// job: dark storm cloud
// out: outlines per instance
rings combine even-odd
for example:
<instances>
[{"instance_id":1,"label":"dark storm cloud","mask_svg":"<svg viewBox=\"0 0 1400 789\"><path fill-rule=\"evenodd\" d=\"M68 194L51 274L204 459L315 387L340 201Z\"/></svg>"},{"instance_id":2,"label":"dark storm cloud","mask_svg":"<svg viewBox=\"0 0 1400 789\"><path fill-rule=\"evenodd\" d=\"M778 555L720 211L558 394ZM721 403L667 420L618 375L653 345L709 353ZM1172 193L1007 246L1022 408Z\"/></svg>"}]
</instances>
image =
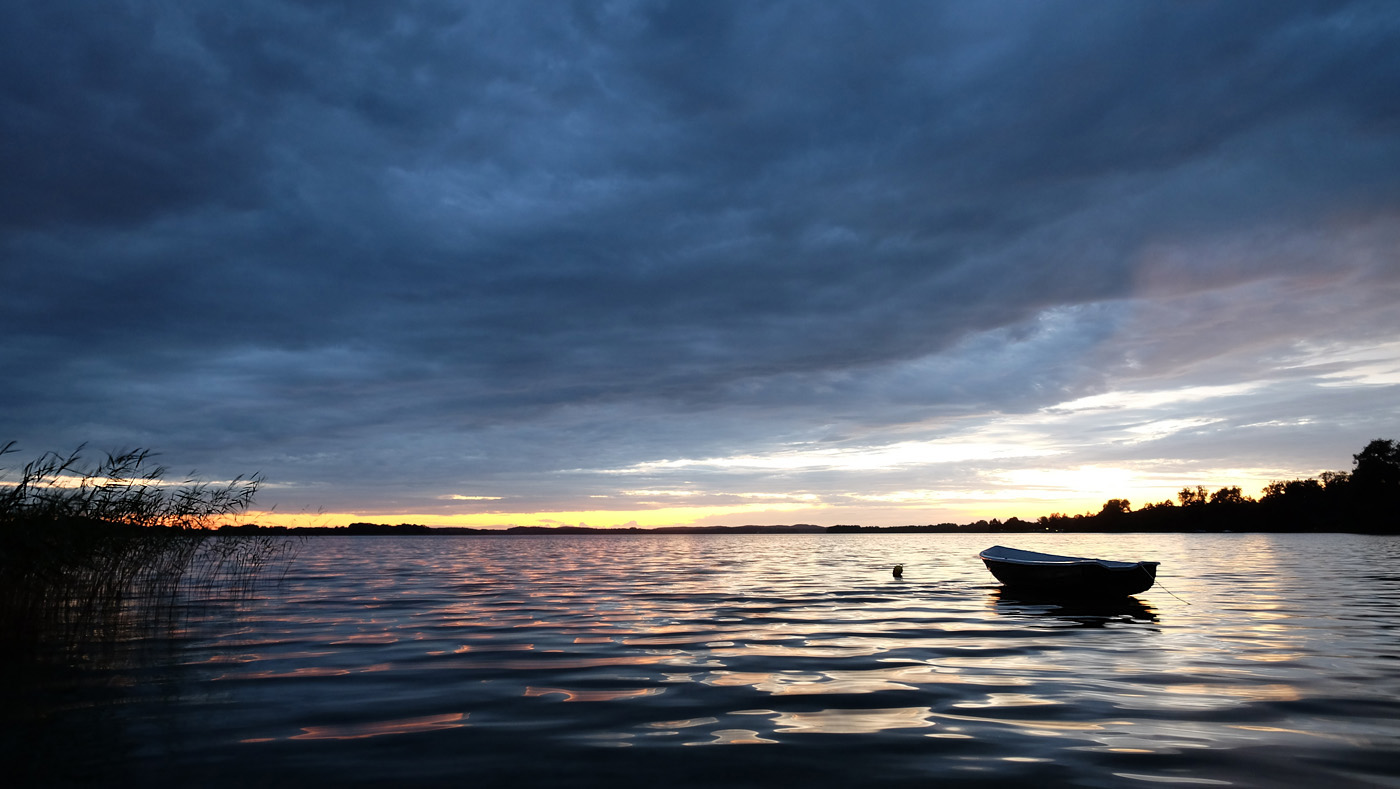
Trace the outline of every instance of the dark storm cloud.
<instances>
[{"instance_id":1,"label":"dark storm cloud","mask_svg":"<svg viewBox=\"0 0 1400 789\"><path fill-rule=\"evenodd\" d=\"M355 445L409 458L572 468L611 440L609 462L719 450L743 440L780 441L818 418L868 425L983 410L1028 412L1100 386L1124 354L1100 349L1125 318L1111 305L1144 292L1197 293L1335 267L1364 267L1393 289L1393 256L1359 263L1245 255L1186 258L1175 252L1284 228L1393 222L1400 191L1400 17L1387 3L854 3L304 4L41 3L11 10L0 36L1 362L24 373L0 385L4 430L47 446L88 439L284 461L327 479L348 474ZM539 440L569 459L519 458L523 442ZM678 435L670 422L681 412L707 425ZM306 460L317 445L336 460Z\"/></svg>"}]
</instances>

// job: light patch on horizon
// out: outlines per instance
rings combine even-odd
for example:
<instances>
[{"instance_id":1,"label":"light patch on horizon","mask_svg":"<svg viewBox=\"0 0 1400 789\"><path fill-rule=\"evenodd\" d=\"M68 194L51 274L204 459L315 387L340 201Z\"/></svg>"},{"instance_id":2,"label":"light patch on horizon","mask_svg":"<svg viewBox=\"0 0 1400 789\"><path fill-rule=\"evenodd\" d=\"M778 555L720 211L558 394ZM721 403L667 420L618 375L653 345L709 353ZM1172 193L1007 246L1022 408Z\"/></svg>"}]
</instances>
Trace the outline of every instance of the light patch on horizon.
<instances>
[{"instance_id":1,"label":"light patch on horizon","mask_svg":"<svg viewBox=\"0 0 1400 789\"><path fill-rule=\"evenodd\" d=\"M1255 382L1226 385L1126 389L1077 398L1027 414L991 415L983 419L962 417L947 424L907 425L889 429L907 434L917 430L940 431L940 439L897 441L883 447L869 443L854 449L806 447L730 457L654 461L594 473L650 475L659 482L675 471L700 476L681 487L622 491L654 497L722 499L757 495L725 490L732 472L779 473L805 496L779 493L757 494L794 504L806 503L810 517L887 526L926 522L932 512L964 523L982 518L1035 517L1055 511L1096 512L1108 498L1126 499L1140 506L1176 498L1182 488L1202 486L1211 491L1236 485L1255 498L1270 480L1310 477L1317 469L1226 467L1215 468L1174 455L1173 440L1209 441L1241 426L1232 426L1230 415L1243 398L1280 395L1278 383ZM1146 457L1121 465L1096 462L1104 447L1134 447L1162 443L1160 457ZM820 493L830 473L869 481L871 490ZM1309 426L1314 421L1305 417L1252 423L1243 426L1267 431ZM900 481L917 477L941 479L942 486L895 487ZM950 478L947 463L960 467Z\"/></svg>"},{"instance_id":2,"label":"light patch on horizon","mask_svg":"<svg viewBox=\"0 0 1400 789\"><path fill-rule=\"evenodd\" d=\"M1144 483L1143 475L1130 469L1090 465L1084 465L1075 468L1059 469L1023 469L1003 471L993 475L999 484L1015 491L1019 494L1040 498L1061 496L1079 498L1091 491L1101 492L1113 497L1123 497L1113 491L1140 489Z\"/></svg>"},{"instance_id":3,"label":"light patch on horizon","mask_svg":"<svg viewBox=\"0 0 1400 789\"><path fill-rule=\"evenodd\" d=\"M906 490L880 494L845 493L844 498L854 501L896 504L915 504L926 505L940 501L950 496L950 491L920 490ZM952 491L951 495L964 499L970 495L971 491Z\"/></svg>"},{"instance_id":4,"label":"light patch on horizon","mask_svg":"<svg viewBox=\"0 0 1400 789\"><path fill-rule=\"evenodd\" d=\"M284 513L336 511L359 520L627 524L660 512L672 522L830 522L887 525L1028 515L1170 496L1182 486L1242 487L1344 467L1367 440L1400 434L1400 110L1400 29L1389 4L1104 4L1089 27L1043 25L1073 2L1025 15L989 4L850 5L815 14L801 5L624 3L600 16L591 3L544 15L509 2L432 0L379 15L287 13L288 0L269 0L212 16L189 4L123 4L107 14L10 13L0 31L6 146L19 152L0 183L7 288L0 288L0 358L24 374L0 378L0 439L36 450L153 445L175 468L265 475L257 504ZM785 41L824 41L819 64L803 46L771 46L777 31ZM1244 29L1258 46L1224 59ZM264 46L251 52L232 29L256 31ZM134 52L89 69L91 52ZM240 283L262 283L234 302L221 296ZM536 63L575 64L537 75Z\"/></svg>"},{"instance_id":5,"label":"light patch on horizon","mask_svg":"<svg viewBox=\"0 0 1400 789\"><path fill-rule=\"evenodd\" d=\"M806 503L821 502L823 497L809 493L772 493L750 492L731 494L742 499L770 500L779 501L790 501Z\"/></svg>"},{"instance_id":6,"label":"light patch on horizon","mask_svg":"<svg viewBox=\"0 0 1400 789\"><path fill-rule=\"evenodd\" d=\"M1347 365L1347 369L1321 373L1318 385L1323 387L1364 386L1368 387L1391 386L1400 384L1400 342L1372 346L1317 353L1321 360L1318 364Z\"/></svg>"},{"instance_id":7,"label":"light patch on horizon","mask_svg":"<svg viewBox=\"0 0 1400 789\"><path fill-rule=\"evenodd\" d=\"M1309 418L1301 418L1289 420L1273 420L1243 424L1238 427L1242 428L1276 428L1299 427L1313 424L1317 421Z\"/></svg>"},{"instance_id":8,"label":"light patch on horizon","mask_svg":"<svg viewBox=\"0 0 1400 789\"><path fill-rule=\"evenodd\" d=\"M414 523L435 527L465 527L489 529L501 529L516 526L589 526L599 528L624 528L630 526L649 528L694 524L709 520L762 513L777 513L809 509L811 503L767 502L759 504L729 504L705 506L645 508L641 509L555 510L531 512L433 513L394 512L390 513L357 512L292 515L265 510L248 511L236 520L244 522L262 522L294 528L346 526L358 522L373 522L390 524Z\"/></svg>"},{"instance_id":9,"label":"light patch on horizon","mask_svg":"<svg viewBox=\"0 0 1400 789\"><path fill-rule=\"evenodd\" d=\"M1066 469L1030 469L1008 470L989 475L990 482L1004 493L994 496L998 501L1008 497L1051 503L1059 501L1076 502L1092 511L1111 498L1128 500L1136 510L1150 503L1177 501L1179 492L1185 488L1203 487L1212 493L1221 488L1239 487L1243 495L1256 499L1271 481L1308 476L1277 469L1241 468L1219 468L1199 470L1191 473L1169 470L1149 461L1136 463L1134 468L1094 465L1087 465Z\"/></svg>"},{"instance_id":10,"label":"light patch on horizon","mask_svg":"<svg viewBox=\"0 0 1400 789\"><path fill-rule=\"evenodd\" d=\"M679 459L643 462L621 469L604 469L601 473L624 474L643 474L676 469L755 470L795 471L818 470L868 471L909 466L1016 458L1040 457L1055 454L1055 450L1029 447L1023 445L929 440L899 442L884 446L867 446L853 449L823 448L779 451L774 453L698 459Z\"/></svg>"},{"instance_id":11,"label":"light patch on horizon","mask_svg":"<svg viewBox=\"0 0 1400 789\"><path fill-rule=\"evenodd\" d=\"M620 490L614 495L593 494L588 498L627 498L643 500L674 498L708 498L718 500L730 499L789 502L810 504L823 501L822 497L816 494L804 492L755 492L689 489L691 490L661 490Z\"/></svg>"},{"instance_id":12,"label":"light patch on horizon","mask_svg":"<svg viewBox=\"0 0 1400 789\"><path fill-rule=\"evenodd\" d=\"M1195 386L1152 391L1128 390L1117 390L1101 393L1046 407L1043 411L1054 414L1102 410L1149 409L1219 400L1228 397L1236 397L1253 393L1264 386L1261 382L1211 386Z\"/></svg>"},{"instance_id":13,"label":"light patch on horizon","mask_svg":"<svg viewBox=\"0 0 1400 789\"><path fill-rule=\"evenodd\" d=\"M1129 426L1123 429L1134 437L1127 439L1128 443L1140 443L1159 440L1178 433L1201 429L1224 421L1218 418L1181 418L1157 420L1143 424Z\"/></svg>"}]
</instances>

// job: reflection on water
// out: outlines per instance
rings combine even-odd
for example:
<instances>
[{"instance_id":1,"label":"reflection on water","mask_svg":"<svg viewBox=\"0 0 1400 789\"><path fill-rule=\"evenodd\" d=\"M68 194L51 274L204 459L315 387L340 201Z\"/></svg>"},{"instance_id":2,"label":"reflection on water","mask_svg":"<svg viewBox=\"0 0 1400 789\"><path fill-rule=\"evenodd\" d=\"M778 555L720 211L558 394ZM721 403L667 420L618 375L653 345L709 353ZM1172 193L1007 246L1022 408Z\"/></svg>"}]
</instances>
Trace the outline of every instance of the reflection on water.
<instances>
[{"instance_id":1,"label":"reflection on water","mask_svg":"<svg viewBox=\"0 0 1400 789\"><path fill-rule=\"evenodd\" d=\"M456 728L466 725L467 712L426 716L418 718L394 721L382 721L360 724L328 725L303 728L303 733L290 738L296 740L339 739L362 739L384 735L413 733ZM251 739L242 742L264 742L267 740Z\"/></svg>"},{"instance_id":2,"label":"reflection on water","mask_svg":"<svg viewBox=\"0 0 1400 789\"><path fill-rule=\"evenodd\" d=\"M1158 589L1109 603L1037 601L1006 595L975 557L985 538L953 535L629 536L521 538L315 538L280 585L176 636L157 661L24 679L25 711L8 704L6 758L34 783L185 785L535 783L554 785L1001 785L1032 781L1072 786L1125 786L1170 783L1242 786L1400 785L1400 673L1395 670L1400 581L1390 569L1400 556L1396 538L1297 535L1029 536L1017 544L1031 550L1158 560L1174 595Z\"/></svg>"},{"instance_id":3,"label":"reflection on water","mask_svg":"<svg viewBox=\"0 0 1400 789\"><path fill-rule=\"evenodd\" d=\"M800 732L842 734L875 734L892 730L929 728L936 724L931 720L933 712L930 708L918 708L872 709L827 709L811 712L774 712L771 723L775 732Z\"/></svg>"},{"instance_id":4,"label":"reflection on water","mask_svg":"<svg viewBox=\"0 0 1400 789\"><path fill-rule=\"evenodd\" d=\"M1000 587L989 595L996 613L1011 615L1033 615L1058 620L1070 625L1082 627L1104 627L1112 623L1157 622L1156 612L1151 606L1134 597L1062 600L1040 599L1010 592Z\"/></svg>"}]
</instances>

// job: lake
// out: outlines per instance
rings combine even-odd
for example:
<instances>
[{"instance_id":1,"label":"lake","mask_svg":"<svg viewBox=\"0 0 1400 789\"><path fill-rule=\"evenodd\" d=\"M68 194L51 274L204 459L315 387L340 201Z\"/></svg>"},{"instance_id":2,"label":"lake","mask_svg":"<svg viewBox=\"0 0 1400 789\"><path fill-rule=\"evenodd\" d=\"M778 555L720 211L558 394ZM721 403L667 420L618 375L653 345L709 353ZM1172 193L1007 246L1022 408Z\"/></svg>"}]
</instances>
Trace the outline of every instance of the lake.
<instances>
[{"instance_id":1,"label":"lake","mask_svg":"<svg viewBox=\"0 0 1400 789\"><path fill-rule=\"evenodd\" d=\"M239 604L215 603L168 641L128 645L131 658L100 663L80 676L58 672L25 678L26 713L8 718L5 756L13 774L42 785L247 786L897 786L998 786L1031 782L1076 787L1400 785L1400 538L1344 535L941 535L937 534L569 536L315 537L304 540L285 574ZM1158 587L1118 604L1063 607L1008 598L975 555L995 543L1051 552L1161 562Z\"/></svg>"}]
</instances>

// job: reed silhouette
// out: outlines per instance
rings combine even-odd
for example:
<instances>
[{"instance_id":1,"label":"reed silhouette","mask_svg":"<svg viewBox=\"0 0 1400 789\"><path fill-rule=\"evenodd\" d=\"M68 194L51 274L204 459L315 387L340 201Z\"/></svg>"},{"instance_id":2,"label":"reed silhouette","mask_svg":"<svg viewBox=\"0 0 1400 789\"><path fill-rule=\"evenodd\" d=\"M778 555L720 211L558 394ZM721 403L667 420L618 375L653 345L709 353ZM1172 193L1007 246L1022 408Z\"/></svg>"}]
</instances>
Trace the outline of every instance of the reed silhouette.
<instances>
[{"instance_id":1,"label":"reed silhouette","mask_svg":"<svg viewBox=\"0 0 1400 789\"><path fill-rule=\"evenodd\" d=\"M275 560L291 557L295 540L284 535L216 535L215 527L249 509L263 478L257 475L217 484L189 477L176 484L166 481L167 468L154 464L149 450L126 451L87 461L81 447L67 455L49 452L15 470L0 465L0 628L7 640L0 662L55 662L73 664L98 660L121 644L180 624L194 600L208 601L245 594ZM0 458L14 454L14 441L0 447Z\"/></svg>"}]
</instances>

